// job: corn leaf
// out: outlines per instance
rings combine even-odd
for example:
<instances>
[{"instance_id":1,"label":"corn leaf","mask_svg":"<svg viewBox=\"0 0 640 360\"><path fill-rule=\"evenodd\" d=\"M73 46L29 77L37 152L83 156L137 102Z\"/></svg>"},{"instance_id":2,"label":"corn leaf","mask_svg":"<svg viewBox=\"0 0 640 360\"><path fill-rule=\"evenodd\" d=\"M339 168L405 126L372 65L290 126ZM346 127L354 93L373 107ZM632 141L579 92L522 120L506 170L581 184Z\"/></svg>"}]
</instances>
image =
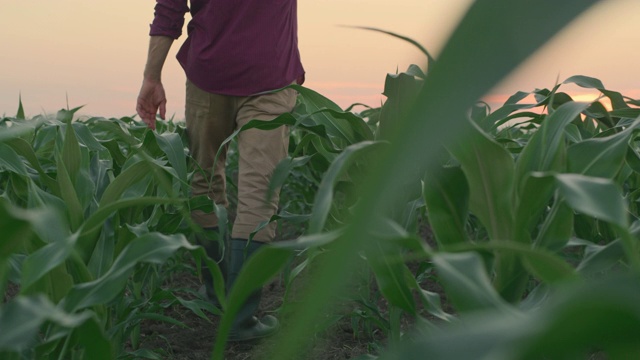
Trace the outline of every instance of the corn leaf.
<instances>
[{"instance_id":1,"label":"corn leaf","mask_svg":"<svg viewBox=\"0 0 640 360\"><path fill-rule=\"evenodd\" d=\"M279 162L274 171L270 179L269 186L267 192L267 199L271 199L275 190L280 189L285 182L291 171L296 168L301 167L307 164L311 158L311 156L304 156L295 158L288 157Z\"/></svg>"},{"instance_id":2,"label":"corn leaf","mask_svg":"<svg viewBox=\"0 0 640 360\"><path fill-rule=\"evenodd\" d=\"M3 262L12 254L21 250L29 240L32 234L32 230L28 220L28 215L22 210L16 208L11 205L4 199L0 198L0 228L3 230L2 241L0 241L0 266L3 266Z\"/></svg>"},{"instance_id":3,"label":"corn leaf","mask_svg":"<svg viewBox=\"0 0 640 360\"><path fill-rule=\"evenodd\" d=\"M338 155L329 168L323 178L315 197L312 213L309 225L309 233L316 233L323 230L328 215L331 208L333 197L333 189L340 176L360 157L385 145L384 143L378 142L365 141L347 147L343 152Z\"/></svg>"},{"instance_id":4,"label":"corn leaf","mask_svg":"<svg viewBox=\"0 0 640 360\"><path fill-rule=\"evenodd\" d=\"M374 273L379 288L384 297L393 305L414 316L416 315L416 305L411 292L410 287L406 280L405 273L408 270L403 262L401 250L380 239L373 239L377 244L372 246L367 253L367 261Z\"/></svg>"},{"instance_id":5,"label":"corn leaf","mask_svg":"<svg viewBox=\"0 0 640 360\"><path fill-rule=\"evenodd\" d=\"M468 123L467 137L463 143L454 144L449 150L460 163L466 177L470 192L469 203L470 210L480 219L487 229L491 239L500 240L513 240L513 231L514 215L512 209L514 183L514 166L512 157L504 148L481 132L474 124Z\"/></svg>"},{"instance_id":6,"label":"corn leaf","mask_svg":"<svg viewBox=\"0 0 640 360\"><path fill-rule=\"evenodd\" d=\"M537 171L555 171L560 170L558 161L562 154L561 149L564 132L563 130L568 124L576 119L580 113L586 109L588 105L583 103L569 102L562 105L546 118L540 128L529 141L523 150L518 159L516 167L516 173L517 179L524 179L527 173Z\"/></svg>"},{"instance_id":7,"label":"corn leaf","mask_svg":"<svg viewBox=\"0 0 640 360\"><path fill-rule=\"evenodd\" d=\"M91 151L100 152L106 152L107 150L100 142L92 132L90 128L87 123L81 122L75 122L72 124L74 132L77 138L78 142L86 147Z\"/></svg>"},{"instance_id":8,"label":"corn leaf","mask_svg":"<svg viewBox=\"0 0 640 360\"><path fill-rule=\"evenodd\" d=\"M74 329L71 338L71 343L75 345L75 348L82 350L83 355L87 358L99 360L109 360L114 358L114 352L110 339L104 331L101 323L94 317L83 323Z\"/></svg>"},{"instance_id":9,"label":"corn leaf","mask_svg":"<svg viewBox=\"0 0 640 360\"><path fill-rule=\"evenodd\" d=\"M129 167L113 180L105 190L99 202L100 206L107 205L117 200L133 185L145 178L150 173L153 171L153 165L148 161L139 161Z\"/></svg>"},{"instance_id":10,"label":"corn leaf","mask_svg":"<svg viewBox=\"0 0 640 360\"><path fill-rule=\"evenodd\" d=\"M607 90L604 85L601 81L595 78L590 77L581 75L576 75L567 79L562 83L572 83L584 88L596 89L598 90L611 100L611 102L613 109L625 109L629 108L624 98L620 93L615 91Z\"/></svg>"},{"instance_id":11,"label":"corn leaf","mask_svg":"<svg viewBox=\"0 0 640 360\"><path fill-rule=\"evenodd\" d=\"M70 123L65 126L65 133L61 153L61 159L67 171L71 183L75 185L78 174L81 168L82 156L79 143L76 136L73 126Z\"/></svg>"},{"instance_id":12,"label":"corn leaf","mask_svg":"<svg viewBox=\"0 0 640 360\"><path fill-rule=\"evenodd\" d=\"M184 151L184 145L178 134L174 133L170 133L158 134L154 132L158 145L166 155L172 167L176 172L181 183L183 190L186 192L188 188L186 159Z\"/></svg>"},{"instance_id":13,"label":"corn leaf","mask_svg":"<svg viewBox=\"0 0 640 360\"><path fill-rule=\"evenodd\" d=\"M124 287L125 283L137 264L142 263L162 264L180 248L191 250L198 248L190 244L183 235L165 235L157 233L151 233L140 237L126 247L114 262L109 271L95 281L75 285L65 300L64 307L67 311L75 312L83 308L101 304L106 304L118 295Z\"/></svg>"},{"instance_id":14,"label":"corn leaf","mask_svg":"<svg viewBox=\"0 0 640 360\"><path fill-rule=\"evenodd\" d=\"M22 102L21 95L20 93L19 95L19 106L17 111L16 118L21 120L25 120L25 114Z\"/></svg>"},{"instance_id":15,"label":"corn leaf","mask_svg":"<svg viewBox=\"0 0 640 360\"><path fill-rule=\"evenodd\" d=\"M577 211L611 223L624 228L628 227L627 212L627 207L621 193L620 189L611 181L607 179L591 177L575 174L559 174L555 176L560 193L571 207Z\"/></svg>"},{"instance_id":16,"label":"corn leaf","mask_svg":"<svg viewBox=\"0 0 640 360\"><path fill-rule=\"evenodd\" d=\"M477 254L471 253L440 253L433 256L433 261L448 297L457 310L461 312L468 312L481 310L494 309L506 310L507 306L496 292L492 285L481 258Z\"/></svg>"},{"instance_id":17,"label":"corn leaf","mask_svg":"<svg viewBox=\"0 0 640 360\"><path fill-rule=\"evenodd\" d=\"M621 262L625 257L625 250L622 242L618 239L604 246L601 246L593 244L589 244L590 250L578 265L577 270L580 274L587 276L601 274L605 272Z\"/></svg>"},{"instance_id":18,"label":"corn leaf","mask_svg":"<svg viewBox=\"0 0 640 360\"><path fill-rule=\"evenodd\" d=\"M87 267L93 278L100 277L106 273L113 263L115 251L115 242L113 238L114 235L112 231L102 231L99 236L94 249L88 262Z\"/></svg>"},{"instance_id":19,"label":"corn leaf","mask_svg":"<svg viewBox=\"0 0 640 360\"><path fill-rule=\"evenodd\" d=\"M27 170L23 162L19 157L17 153L9 146L0 142L0 168L4 168L19 175L24 176L28 176Z\"/></svg>"},{"instance_id":20,"label":"corn leaf","mask_svg":"<svg viewBox=\"0 0 640 360\"><path fill-rule=\"evenodd\" d=\"M0 308L0 328L5 329L11 329L11 331L4 331L0 337L0 350L20 351L29 347L45 322L49 321L55 324L68 328L78 327L86 321L90 319L92 315L90 312L84 312L77 314L66 313L54 305L47 299L43 296L37 296L29 297L19 296Z\"/></svg>"},{"instance_id":21,"label":"corn leaf","mask_svg":"<svg viewBox=\"0 0 640 360\"><path fill-rule=\"evenodd\" d=\"M522 181L522 189L520 192L517 205L515 208L516 214L516 228L520 236L528 236L538 223L540 218L550 201L555 190L555 185L553 176L545 173L536 172L532 172L527 174Z\"/></svg>"},{"instance_id":22,"label":"corn leaf","mask_svg":"<svg viewBox=\"0 0 640 360\"><path fill-rule=\"evenodd\" d=\"M342 109L332 101L312 90L299 85L291 85L288 87L295 89L303 97L308 113L313 114L312 118L315 123L322 125L326 128L327 133L338 141L340 147L344 147L350 144L355 144L358 140L353 129L347 121L337 119L319 110L327 109L342 112Z\"/></svg>"},{"instance_id":23,"label":"corn leaf","mask_svg":"<svg viewBox=\"0 0 640 360\"><path fill-rule=\"evenodd\" d=\"M342 233L340 229L336 230L300 236L294 240L282 241L273 244L274 247L281 248L289 250L298 250L300 251L310 249L328 245L335 241L339 238Z\"/></svg>"},{"instance_id":24,"label":"corn leaf","mask_svg":"<svg viewBox=\"0 0 640 360\"><path fill-rule=\"evenodd\" d=\"M36 229L38 227L40 233L49 225L48 231L51 238L49 243L27 256L22 265L22 286L27 289L46 274L67 260L73 251L77 237L65 234L64 229L60 229L57 225L59 218L57 214L50 211L42 211L37 214L38 218L33 220Z\"/></svg>"},{"instance_id":25,"label":"corn leaf","mask_svg":"<svg viewBox=\"0 0 640 360\"><path fill-rule=\"evenodd\" d=\"M468 237L465 228L468 216L469 188L466 177L460 168L445 168L437 169L427 175L424 184L423 191L428 213L429 223L441 250L446 250L448 245L468 241Z\"/></svg>"},{"instance_id":26,"label":"corn leaf","mask_svg":"<svg viewBox=\"0 0 640 360\"><path fill-rule=\"evenodd\" d=\"M530 359L552 358L556 359L583 358L595 348L604 349L612 356L635 357L640 353L636 337L632 335L640 331L638 298L640 294L637 276L619 276L573 285L554 288L555 300L546 306L525 314L521 313L506 314L496 311L465 317L458 322L453 323L436 332L424 329L429 335L421 337L417 340L405 341L398 345L398 351L388 352L380 356L380 360L429 358L434 359Z\"/></svg>"},{"instance_id":27,"label":"corn leaf","mask_svg":"<svg viewBox=\"0 0 640 360\"><path fill-rule=\"evenodd\" d=\"M625 160L629 141L636 128L640 125L640 121L636 121L633 125L618 133L608 137L589 139L578 143L572 146L567 149L567 162L569 172L590 176L608 178L614 178L620 170Z\"/></svg>"},{"instance_id":28,"label":"corn leaf","mask_svg":"<svg viewBox=\"0 0 640 360\"><path fill-rule=\"evenodd\" d=\"M561 199L557 199L553 205L541 227L535 242L536 246L541 247L555 251L558 251L565 247L573 234L574 222L574 214L571 208Z\"/></svg>"},{"instance_id":29,"label":"corn leaf","mask_svg":"<svg viewBox=\"0 0 640 360\"><path fill-rule=\"evenodd\" d=\"M55 195L59 195L59 188L57 182L45 172L36 155L32 146L26 140L16 137L6 141L6 144L12 147L17 154L23 157L28 161L30 166L34 168L38 173L42 182L48 189L51 192Z\"/></svg>"},{"instance_id":30,"label":"corn leaf","mask_svg":"<svg viewBox=\"0 0 640 360\"><path fill-rule=\"evenodd\" d=\"M85 260L89 260L95 250L95 247L98 240L96 234L103 225L106 220L117 210L139 206L176 203L180 200L168 198L145 197L139 198L128 198L117 200L106 205L98 207L98 210L91 214L78 230L79 236L77 243L77 248L84 256Z\"/></svg>"},{"instance_id":31,"label":"corn leaf","mask_svg":"<svg viewBox=\"0 0 640 360\"><path fill-rule=\"evenodd\" d=\"M64 161L60 156L56 156L56 161L58 173L57 179L60 189L61 197L67 206L67 215L72 231L74 231L79 228L84 219L84 212L76 191L72 181L64 163Z\"/></svg>"}]
</instances>

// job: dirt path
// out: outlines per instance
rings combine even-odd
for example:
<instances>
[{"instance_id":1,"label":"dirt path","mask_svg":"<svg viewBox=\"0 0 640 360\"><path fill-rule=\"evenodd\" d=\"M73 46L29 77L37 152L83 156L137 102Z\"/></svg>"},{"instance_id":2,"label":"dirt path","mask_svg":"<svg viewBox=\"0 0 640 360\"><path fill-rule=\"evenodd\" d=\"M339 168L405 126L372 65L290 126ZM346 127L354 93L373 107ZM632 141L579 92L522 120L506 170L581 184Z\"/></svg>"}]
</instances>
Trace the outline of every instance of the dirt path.
<instances>
[{"instance_id":1,"label":"dirt path","mask_svg":"<svg viewBox=\"0 0 640 360\"><path fill-rule=\"evenodd\" d=\"M184 323L189 327L185 328L165 323L146 322L141 326L144 339L141 343L141 347L153 350L162 354L163 359L185 360L190 359L194 360L209 359L215 339L219 316L209 316L210 324L189 310L179 305L174 305L166 314ZM361 355L378 353L386 342L382 331L369 322L366 330L361 318L359 323L353 321L359 319L355 314L363 307L352 300L338 305L328 317L335 317L337 321L315 336L305 354L304 360L326 360L353 359ZM238 343L228 344L225 353L225 360L256 360L269 359L268 355L272 340L266 339L257 343ZM264 288L261 309L265 312L276 312L282 305L285 292L284 281L276 279ZM424 278L420 284L424 289L441 294L445 311L453 312L441 287L434 278ZM176 275L172 281L180 286L196 290L201 286L195 275L183 273ZM388 304L377 292L375 283L372 278L372 285L370 289L371 297L382 314L386 315ZM432 232L424 222L420 226L419 235L431 245L435 247ZM421 264L408 265L414 274ZM405 328L409 328L412 320L407 318L403 320ZM282 326L286 326L286 319L278 315ZM296 283L305 283L304 279L296 279ZM292 289L293 293L300 290Z\"/></svg>"},{"instance_id":2,"label":"dirt path","mask_svg":"<svg viewBox=\"0 0 640 360\"><path fill-rule=\"evenodd\" d=\"M163 359L184 360L194 360L209 359L215 339L219 317L210 315L210 324L179 304L169 308L165 315L169 316L186 324L187 328L167 323L152 321L143 322L141 328L141 342L140 347L152 350L161 355ZM349 359L369 353L372 344L384 340L380 338L368 338L354 334L350 317L347 315L322 332L316 335L305 358L309 360L326 360ZM268 359L268 350L272 343L268 338L260 342L250 343L234 343L228 344L224 354L226 360ZM272 312L277 310L282 304L285 289L281 281L276 280L264 288L261 309L265 312ZM172 280L182 287L188 287L196 291L200 287L197 277L187 274L180 274ZM281 326L287 326L285 321Z\"/></svg>"}]
</instances>

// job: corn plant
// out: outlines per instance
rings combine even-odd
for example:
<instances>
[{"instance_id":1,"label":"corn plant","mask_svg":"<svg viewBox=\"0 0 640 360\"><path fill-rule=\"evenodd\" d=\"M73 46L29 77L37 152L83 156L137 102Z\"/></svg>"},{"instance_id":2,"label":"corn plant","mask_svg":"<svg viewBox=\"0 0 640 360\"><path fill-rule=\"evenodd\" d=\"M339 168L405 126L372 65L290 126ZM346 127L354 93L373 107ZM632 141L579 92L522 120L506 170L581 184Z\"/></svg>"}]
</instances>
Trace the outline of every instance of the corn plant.
<instances>
[{"instance_id":1,"label":"corn plant","mask_svg":"<svg viewBox=\"0 0 640 360\"><path fill-rule=\"evenodd\" d=\"M187 200L188 175L182 129L170 123L161 124L161 132L153 133L129 118L117 119L92 118L81 121L72 121L77 109L62 110L53 118L43 116L30 120L25 120L21 109L15 118L2 119L3 136L0 146L2 154L0 180L3 229L0 286L4 291L8 280L19 287L19 294L0 309L0 347L3 358L114 358L125 353L124 344L127 339L135 346L141 320L147 318L174 321L153 312L156 303L148 301L161 292L159 266L183 248L199 258L204 256L203 250L190 244L185 235L191 233L188 213L191 208L213 208L199 199ZM163 298L196 309L217 311L203 301L186 301L169 292ZM210 263L214 273L218 268Z\"/></svg>"},{"instance_id":2,"label":"corn plant","mask_svg":"<svg viewBox=\"0 0 640 360\"><path fill-rule=\"evenodd\" d=\"M241 129L291 126L290 156L277 167L271 189L283 187L285 203L271 221L297 221L306 231L300 238L266 247L250 259L226 299L218 287L223 313L211 358L221 359L230 325L243 299L281 271L295 255L303 257L286 279L291 282L312 263L315 267L301 302L285 305L293 316L283 329L269 358L297 358L321 317L363 268L374 277L377 289L390 305L386 315L362 298L360 303L377 316L360 318L377 324L389 337L386 349L365 358L395 359L418 358L521 359L582 357L599 350L614 358L637 358L639 318L638 189L640 166L637 137L640 102L606 88L600 80L576 75L548 89L516 93L494 112L478 99L573 19L598 1L532 2L476 0L436 60L420 46L429 60L426 74L417 66L387 77L385 106L356 114L308 88L292 85L301 94L297 110L269 122L251 122ZM162 121L154 134L130 118L72 121L75 110L61 110L55 119L40 117L26 121L21 104L16 117L2 119L0 137L0 228L5 235L0 245L0 290L10 283L20 285L20 294L0 308L0 328L17 330L0 334L2 358L90 358L136 357L137 327L142 318L164 319L152 299L169 299L198 311L220 311L200 301L187 301L160 287L162 264L182 249L207 264L218 285L222 283L217 267L186 239L194 231L189 222L189 210L223 211L204 198L187 199L190 174L184 143L184 128ZM444 312L439 296L422 288L421 275L412 273L406 264L419 260L434 272L455 312ZM576 103L561 87L569 83L599 91L603 97L590 103ZM424 212L437 242L433 248L417 235L418 214ZM412 329L402 329L398 321L404 315L412 319ZM126 338L135 346L132 353L122 349Z\"/></svg>"},{"instance_id":3,"label":"corn plant","mask_svg":"<svg viewBox=\"0 0 640 360\"><path fill-rule=\"evenodd\" d=\"M296 307L295 319L283 332L275 358L293 358L319 315L336 292L341 292L359 254L365 254L388 301L416 318L416 331L405 335L380 358L420 358L428 354L436 358L529 358L577 356L594 349L605 349L612 357L638 353L634 331L637 327L637 261L638 257L635 218L628 200L635 198L636 131L637 103L605 88L598 80L580 76L566 81L597 89L615 104L610 112L599 102L584 104L574 102L556 89L536 92L539 104L519 105L522 94L515 94L503 108L485 116L475 102L535 50L579 14L596 2L530 3L499 1L476 1L429 72L414 106L406 115L398 117L387 138L388 143L374 141L353 144L336 158L322 180L329 188L350 163L345 160L374 147L378 166L371 167L359 190L361 194L344 223L325 232L326 216L332 194L317 198L310 218L309 236L265 250L249 262L248 267L264 268L266 259L284 258L289 250L324 247L323 256L317 259L322 270L308 290L306 300ZM460 320L440 327L419 315L412 293L421 295L424 308L446 322L452 317L442 312L434 298L425 293L404 265L406 258L431 260ZM439 244L438 250L430 248L397 223L396 216L406 205L405 186L422 180L429 218ZM509 127L509 121L521 117L513 111L544 106L546 113L529 114L530 121L519 127ZM567 247L587 247L578 264L569 263L559 251ZM241 275L247 288L232 291L231 298L245 296L252 287L249 269ZM474 239L469 236L468 224L483 228ZM217 342L212 358L220 358L223 338ZM614 294L589 296L591 288ZM222 333L229 318L224 314ZM578 305L584 296L588 305Z\"/></svg>"}]
</instances>

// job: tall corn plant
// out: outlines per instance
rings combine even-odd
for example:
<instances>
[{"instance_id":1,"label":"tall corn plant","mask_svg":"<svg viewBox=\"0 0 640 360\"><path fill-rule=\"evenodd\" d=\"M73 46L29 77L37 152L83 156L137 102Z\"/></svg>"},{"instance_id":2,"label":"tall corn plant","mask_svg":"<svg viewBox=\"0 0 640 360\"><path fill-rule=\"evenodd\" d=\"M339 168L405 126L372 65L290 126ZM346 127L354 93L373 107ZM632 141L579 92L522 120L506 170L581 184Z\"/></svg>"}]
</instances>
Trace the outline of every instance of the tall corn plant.
<instances>
[{"instance_id":1,"label":"tall corn plant","mask_svg":"<svg viewBox=\"0 0 640 360\"><path fill-rule=\"evenodd\" d=\"M463 223L468 208L485 225L490 240L497 246L514 243L554 251L561 249L568 243L573 233L574 211L599 219L601 226L612 226L632 253L633 247L628 230L628 222L623 199L617 193L616 182L623 185L633 173L625 157L634 150L630 145L639 124L631 118L614 118L617 125L592 127L597 121L589 108L605 108L600 102L581 104L568 100L546 115L535 115L542 124L529 130L519 140L527 144L523 146L514 142L507 142L508 147L499 144L472 122L466 124L470 134L465 143L452 146L450 150L459 165L436 174L436 178L425 180L425 193L433 218L432 224L441 247L450 249L465 242ZM503 252L496 255L494 271L496 288L508 301L519 301L528 281L528 273L522 265L535 268L550 265L545 263L533 264L525 257L523 265L515 252ZM550 92L537 106L546 105L556 96L555 92ZM589 200L577 201L575 192L583 192L582 197L591 196ZM586 81L586 77L573 77L566 82ZM514 114L513 121L530 114ZM625 101L615 105L630 109ZM602 91L622 96L601 87ZM578 135L581 128L586 140ZM452 224L447 219L458 220ZM620 109L614 107L613 114Z\"/></svg>"},{"instance_id":2,"label":"tall corn plant","mask_svg":"<svg viewBox=\"0 0 640 360\"><path fill-rule=\"evenodd\" d=\"M158 314L150 314L143 300L159 290L157 265L162 264L180 249L186 249L198 257L204 257L203 250L190 244L180 231L189 234L192 230L183 224L191 208L213 208L196 199L191 203L186 200L188 177L184 143L179 129L169 123L161 125L159 133L153 133L128 118L116 119L93 118L83 121L72 121L77 109L60 111L55 118L25 119L21 110L15 118L3 118L0 148L2 154L0 180L2 187L2 254L0 258L0 288L5 289L8 280L19 286L19 294L0 308L0 349L3 358L113 358L124 353L123 344L128 338L135 347L140 321L150 316L160 320L170 320ZM211 308L204 303L188 302L168 293L164 298L179 302L194 309ZM215 274L218 267L210 263Z\"/></svg>"},{"instance_id":3,"label":"tall corn plant","mask_svg":"<svg viewBox=\"0 0 640 360\"><path fill-rule=\"evenodd\" d=\"M480 97L568 23L597 1L539 2L533 3L481 0L472 5L428 75L416 103L406 116L398 118L386 145L352 144L350 154L372 145L379 147L375 165L361 186L361 195L345 225L327 233L322 226L331 198L316 198L310 235L291 243L265 249L250 260L242 274L245 286L234 288L230 298L241 299L264 279L252 283L249 273L266 265L267 259L284 259L290 250L326 246L318 271L291 322L282 332L274 358L294 358L317 320L335 293L343 290L356 259L363 253L377 270L378 283L389 302L414 315L417 311L410 290L421 290L403 266L405 252L432 261L460 320L436 331L418 316L417 332L402 339L403 346L393 347L380 358L421 358L428 354L436 358L530 358L572 356L600 346L614 356L638 351L634 333L639 325L637 301L637 254L635 231L624 196L635 198L637 191L629 186L636 183L635 118L638 114L619 101L612 112L604 111L601 104L576 104L555 91L538 94L550 113L537 116L522 144L510 137L493 137L510 133L497 125L507 120L518 107L516 94L498 115L479 117L481 121L469 121L469 111ZM435 251L402 229L392 218L406 204L402 186L424 176L429 215L441 248ZM592 238L576 239L579 221L610 229L608 244L593 244ZM575 269L555 252L568 244L588 247L587 255ZM478 218L489 239L471 242L464 227L470 214ZM628 274L599 282L590 278L619 263ZM620 99L595 80L582 77L568 80L598 89L606 96ZM221 358L221 348L233 311L226 315L212 358ZM448 169L439 169L444 148L456 159ZM536 279L544 284L524 294L528 278ZM581 158L584 153L600 155L592 161ZM331 164L339 167L346 151ZM589 296L591 288L598 290L596 296ZM334 172L328 171L324 178L332 178ZM428 311L439 313L433 305Z\"/></svg>"}]
</instances>

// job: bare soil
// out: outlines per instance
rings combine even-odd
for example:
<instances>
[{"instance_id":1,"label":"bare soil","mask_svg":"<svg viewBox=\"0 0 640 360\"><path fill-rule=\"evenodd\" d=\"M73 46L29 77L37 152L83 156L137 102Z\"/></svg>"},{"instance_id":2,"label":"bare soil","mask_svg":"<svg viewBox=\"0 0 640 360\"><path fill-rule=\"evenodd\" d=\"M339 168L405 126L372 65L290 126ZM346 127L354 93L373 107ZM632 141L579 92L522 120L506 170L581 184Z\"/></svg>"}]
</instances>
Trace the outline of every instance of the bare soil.
<instances>
[{"instance_id":1,"label":"bare soil","mask_svg":"<svg viewBox=\"0 0 640 360\"><path fill-rule=\"evenodd\" d=\"M152 350L161 355L163 359L184 360L188 359L192 360L209 359L215 339L220 318L213 315L209 316L210 323L202 319L184 307L177 305L168 309L165 314L186 324L186 328L166 323L154 321L145 321L141 327L141 339L140 347ZM359 306L355 303L344 302L335 309L336 313L329 315L339 317L337 321L316 335L312 340L304 359L309 360L326 360L353 359L366 354L377 354L379 350L385 346L386 340L382 331L374 326L365 331L361 326L354 327L353 318L354 310ZM259 342L245 343L229 343L225 350L225 360L242 360L253 359L258 360L269 359L269 349L272 344L270 338ZM281 279L277 279L264 287L260 310L264 313L276 312L282 305L286 285ZM197 290L201 285L196 276L187 272L175 275L168 287L186 287ZM439 293L446 311L451 312L452 310L447 303L443 290L435 280L427 277L421 284L424 289ZM420 236L433 246L433 238L429 228L423 225L420 230ZM387 313L388 305L385 299L380 296L376 305L383 314ZM407 317L402 319L402 326L408 330L413 320ZM286 327L287 319L278 315L282 327ZM409 266L414 273L420 265L416 263ZM378 292L374 283L370 292Z\"/></svg>"},{"instance_id":2,"label":"bare soil","mask_svg":"<svg viewBox=\"0 0 640 360\"><path fill-rule=\"evenodd\" d=\"M3 295L3 299L2 303L5 303L12 299L18 294L20 290L19 286L11 282L9 282L5 291Z\"/></svg>"},{"instance_id":3,"label":"bare soil","mask_svg":"<svg viewBox=\"0 0 640 360\"><path fill-rule=\"evenodd\" d=\"M215 339L220 318L214 315L209 316L210 324L182 306L177 305L168 309L167 315L186 324L187 328L156 321L147 321L142 324L141 335L142 339L140 347L152 350L166 359L184 360L189 359L197 360L204 359L209 359ZM350 359L370 352L372 344L384 340L381 338L369 338L361 334L355 334L349 316L345 317L315 337L305 358L310 360L323 359L329 360ZM266 339L259 342L241 343L229 343L225 351L225 360L268 359L268 350L272 343L270 339ZM269 313L274 312L281 306L284 293L284 284L278 280L273 282L264 288L261 309L262 313ZM174 279L183 287L187 284L195 290L200 286L198 279L188 274L184 274ZM286 320L279 316L282 326L286 326Z\"/></svg>"}]
</instances>

